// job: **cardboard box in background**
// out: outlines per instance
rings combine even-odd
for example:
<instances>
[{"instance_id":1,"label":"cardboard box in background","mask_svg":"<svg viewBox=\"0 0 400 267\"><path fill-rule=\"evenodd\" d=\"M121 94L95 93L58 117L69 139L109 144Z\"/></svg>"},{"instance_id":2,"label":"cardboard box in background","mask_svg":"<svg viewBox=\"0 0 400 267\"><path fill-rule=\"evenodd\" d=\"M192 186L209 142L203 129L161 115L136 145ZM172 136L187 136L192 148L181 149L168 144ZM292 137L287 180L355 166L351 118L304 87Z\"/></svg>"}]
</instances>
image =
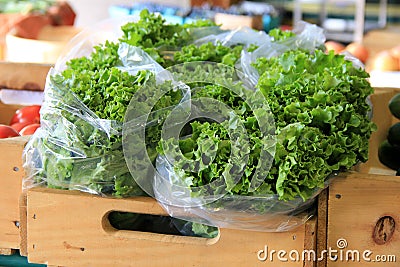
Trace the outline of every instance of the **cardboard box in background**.
<instances>
[{"instance_id":1,"label":"cardboard box in background","mask_svg":"<svg viewBox=\"0 0 400 267\"><path fill-rule=\"evenodd\" d=\"M50 64L21 63L5 62L0 62L0 89L4 88L15 89L20 89L38 91L43 91L45 84L46 77L49 70L52 65Z\"/></svg>"},{"instance_id":2,"label":"cardboard box in background","mask_svg":"<svg viewBox=\"0 0 400 267\"><path fill-rule=\"evenodd\" d=\"M260 15L251 16L243 15L237 15L221 13L216 13L214 19L215 23L217 24L221 24L221 28L224 29L234 30L240 27L250 27L257 30L263 30L263 17Z\"/></svg>"}]
</instances>

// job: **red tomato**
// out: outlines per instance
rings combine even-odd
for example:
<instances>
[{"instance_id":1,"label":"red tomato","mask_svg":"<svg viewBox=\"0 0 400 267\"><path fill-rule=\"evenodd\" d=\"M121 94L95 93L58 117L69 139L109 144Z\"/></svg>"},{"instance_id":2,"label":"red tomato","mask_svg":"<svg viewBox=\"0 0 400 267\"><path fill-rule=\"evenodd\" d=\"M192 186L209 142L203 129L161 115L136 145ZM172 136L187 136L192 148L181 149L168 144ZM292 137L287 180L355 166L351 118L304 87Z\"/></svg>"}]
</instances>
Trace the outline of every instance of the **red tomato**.
<instances>
[{"instance_id":1,"label":"red tomato","mask_svg":"<svg viewBox=\"0 0 400 267\"><path fill-rule=\"evenodd\" d=\"M40 123L40 110L41 106L39 105L31 105L33 106L28 106L18 109L12 118L10 124L11 125L15 123L19 123L28 122L29 124Z\"/></svg>"},{"instance_id":2,"label":"red tomato","mask_svg":"<svg viewBox=\"0 0 400 267\"><path fill-rule=\"evenodd\" d=\"M16 122L18 123L11 124L12 129L13 128L18 132L19 132L26 126L32 124L29 122Z\"/></svg>"},{"instance_id":3,"label":"red tomato","mask_svg":"<svg viewBox=\"0 0 400 267\"><path fill-rule=\"evenodd\" d=\"M34 124L31 124L27 126L26 126L18 133L22 136L28 135L32 135L40 126L40 124L36 124L38 123Z\"/></svg>"},{"instance_id":4,"label":"red tomato","mask_svg":"<svg viewBox=\"0 0 400 267\"><path fill-rule=\"evenodd\" d=\"M14 129L11 126L0 124L0 138L5 138L19 136L19 133Z\"/></svg>"}]
</instances>

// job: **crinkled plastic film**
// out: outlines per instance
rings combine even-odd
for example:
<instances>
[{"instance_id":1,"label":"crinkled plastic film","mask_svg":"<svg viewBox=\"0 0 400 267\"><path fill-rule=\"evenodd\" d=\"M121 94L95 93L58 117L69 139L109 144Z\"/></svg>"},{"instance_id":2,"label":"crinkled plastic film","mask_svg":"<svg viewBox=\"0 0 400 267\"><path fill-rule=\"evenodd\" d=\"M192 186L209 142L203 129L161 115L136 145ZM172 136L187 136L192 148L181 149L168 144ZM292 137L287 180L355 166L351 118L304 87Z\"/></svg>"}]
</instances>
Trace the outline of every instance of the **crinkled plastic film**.
<instances>
[{"instance_id":1,"label":"crinkled plastic film","mask_svg":"<svg viewBox=\"0 0 400 267\"><path fill-rule=\"evenodd\" d=\"M256 84L259 78L259 74L251 64L261 57L269 58L278 56L286 51L301 48L313 52L316 48L320 48L323 46L326 39L322 28L306 22L300 21L293 30L296 35L283 41L273 42L271 38L267 39L254 51L250 52L246 51L242 51L242 55L240 59L236 64L237 68L242 71L245 75L244 79L248 79L251 83Z\"/></svg>"},{"instance_id":2,"label":"crinkled plastic film","mask_svg":"<svg viewBox=\"0 0 400 267\"><path fill-rule=\"evenodd\" d=\"M159 157L157 164L157 169L160 175L154 182L154 186L156 198L159 202L168 212L171 216L186 221L225 228L229 228L256 231L279 232L288 231L303 224L314 215L315 211L314 203L316 196L323 190L320 188L316 189L314 194L306 202L298 196L295 200L285 201L279 200L278 195L263 195L251 196L229 195L221 196L215 200L211 201L201 197L190 197L189 192L185 190L180 191L176 190L177 187L171 186L171 182L165 182L166 177L169 177L169 181L174 180L175 173L172 166L167 162L165 158ZM186 226L190 229L190 223L182 227L183 232ZM329 183L330 182L326 182L326 187Z\"/></svg>"},{"instance_id":3,"label":"crinkled plastic film","mask_svg":"<svg viewBox=\"0 0 400 267\"><path fill-rule=\"evenodd\" d=\"M318 187L306 202L300 197L287 201L280 200L277 195L259 195L247 196L222 194L209 196L205 195L193 196L193 190L185 186L186 181L178 179L173 158L168 159L160 155L157 159L157 171L155 175L153 189L156 198L172 217L193 222L184 224L179 223L183 232L189 232L193 225L192 223L212 226L259 231L287 231L305 223L315 212L314 203L317 195L324 189ZM257 83L258 75L251 65L258 57L274 57L286 51L295 49L300 47L311 52L324 45L325 39L322 29L310 24L303 23L294 31L297 35L282 42L274 42L268 38L262 39L264 44L253 52L242 51L242 59L236 64L239 68L238 75L244 83L251 86ZM221 43L228 45L237 44L248 44L257 37L257 33L245 29L209 36L199 40L199 44L206 42ZM346 55L346 59L352 62L355 67L363 68L359 61L350 55ZM336 173L326 178L325 187L336 174ZM250 83L245 80L250 79Z\"/></svg>"},{"instance_id":4,"label":"crinkled plastic film","mask_svg":"<svg viewBox=\"0 0 400 267\"><path fill-rule=\"evenodd\" d=\"M313 196L306 201L299 197L290 201L283 201L278 199L277 195L258 195L254 196L224 195L224 189L220 186L215 186L211 195L203 195L199 197L192 197L193 190L184 180L180 180L173 166L177 155L173 154L169 159L160 155L156 162L156 170L148 164L149 168L138 167L134 164L142 159L134 156L130 165L132 173L138 174L139 185L149 194L153 195L167 211L173 217L192 222L181 226L184 233L186 228L191 228L192 223L198 223L213 226L260 231L287 231L304 223L314 214L313 205L315 198L323 188L316 189ZM194 42L198 45L209 42L216 44L221 43L228 46L240 44L248 47L251 43L262 45L269 44L276 47L268 35L245 28L204 37ZM297 39L278 46L285 46L282 52L295 48L299 44L307 43L311 51L315 50L315 46L322 46L324 39L317 34L318 42L311 38L313 30L320 33L320 29L306 23ZM196 99L191 99L190 105L182 107L183 101L174 108L182 108L192 119L208 113L196 107ZM249 92L255 95L254 86L258 81L248 82L248 76L240 71L235 72ZM137 126L142 127L142 134L147 126L141 121L127 119L124 126L129 129L137 129ZM145 136L129 136L126 144L139 143ZM133 155L142 155L144 147L131 150L126 157ZM184 76L172 75L175 83L187 83ZM180 132L175 127L183 121L173 121L173 123L164 121L165 124L170 124L175 131ZM132 113L127 116L135 118L144 118L134 110L127 111ZM262 161L271 160L272 150L269 156L265 156ZM180 72L170 68L166 70L175 74ZM249 68L252 62L248 62L244 67ZM213 120L219 121L219 117L214 115ZM213 189L209 188L200 192L208 192ZM154 177L148 177L149 173L154 173ZM205 78L204 82L214 82ZM269 110L269 107L264 107L263 110ZM264 99L261 95L257 99ZM220 109L216 113L223 113ZM185 120L190 121L190 117ZM231 140L232 144L236 142ZM189 106L191 110L187 110ZM150 113L150 117L154 114Z\"/></svg>"},{"instance_id":5,"label":"crinkled plastic film","mask_svg":"<svg viewBox=\"0 0 400 267\"><path fill-rule=\"evenodd\" d=\"M121 19L109 19L95 26L84 30L73 38L58 60L55 66L48 73L45 90L45 95L41 110L41 126L31 138L25 148L23 155L26 176L24 180L24 189L36 186L76 190L103 195L112 195L117 184L122 187L126 186L126 196L145 194L132 178L123 158L122 143L110 141L122 137L122 122L101 119L93 112L64 84L53 77L66 69L66 63L72 59L91 55L94 47L107 41L117 41L122 33L120 28L123 24L137 20L137 17L125 17ZM163 68L139 48L121 44L118 51L122 64L118 68L133 75L139 70L148 70L154 72L158 72ZM100 149L112 145L112 149Z\"/></svg>"},{"instance_id":6,"label":"crinkled plastic film","mask_svg":"<svg viewBox=\"0 0 400 267\"><path fill-rule=\"evenodd\" d=\"M259 46L267 43L271 41L271 38L263 31L257 31L248 27L243 27L235 30L220 32L215 33L217 34L211 34L207 36L200 38L193 43L200 45L206 43L211 42L215 44L219 42L226 46L230 46L239 44L243 44L245 47L249 47L251 45L255 45Z\"/></svg>"}]
</instances>

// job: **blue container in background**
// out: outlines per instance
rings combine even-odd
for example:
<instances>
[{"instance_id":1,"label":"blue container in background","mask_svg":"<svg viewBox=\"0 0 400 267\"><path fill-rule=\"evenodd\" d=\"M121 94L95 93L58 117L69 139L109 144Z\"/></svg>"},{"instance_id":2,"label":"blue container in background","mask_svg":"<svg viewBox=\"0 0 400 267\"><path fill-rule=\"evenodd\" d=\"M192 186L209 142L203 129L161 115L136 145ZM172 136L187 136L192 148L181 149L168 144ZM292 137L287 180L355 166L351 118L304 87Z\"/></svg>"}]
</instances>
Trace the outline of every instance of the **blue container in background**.
<instances>
[{"instance_id":1,"label":"blue container in background","mask_svg":"<svg viewBox=\"0 0 400 267\"><path fill-rule=\"evenodd\" d=\"M243 1L240 5L234 6L228 9L225 9L213 7L194 7L190 9L184 9L179 7L150 3L138 3L130 5L114 5L109 7L109 17L119 17L129 15L139 15L143 9L147 9L151 12L155 12L161 14L169 24L179 24L190 23L200 19L209 19L213 20L215 14L219 12L230 14L243 15L262 15L263 21L263 30L267 32L272 29L280 26L281 20L279 13L272 5L259 2L260 3L255 2Z\"/></svg>"},{"instance_id":2,"label":"blue container in background","mask_svg":"<svg viewBox=\"0 0 400 267\"><path fill-rule=\"evenodd\" d=\"M114 18L118 18L118 17L131 15L131 8L128 6L117 5L113 5L109 7L108 12L110 17Z\"/></svg>"},{"instance_id":3,"label":"blue container in background","mask_svg":"<svg viewBox=\"0 0 400 267\"><path fill-rule=\"evenodd\" d=\"M23 257L18 254L14 254L12 255L0 255L0 266L3 267L46 267L46 265L38 264L29 264L26 257Z\"/></svg>"}]
</instances>

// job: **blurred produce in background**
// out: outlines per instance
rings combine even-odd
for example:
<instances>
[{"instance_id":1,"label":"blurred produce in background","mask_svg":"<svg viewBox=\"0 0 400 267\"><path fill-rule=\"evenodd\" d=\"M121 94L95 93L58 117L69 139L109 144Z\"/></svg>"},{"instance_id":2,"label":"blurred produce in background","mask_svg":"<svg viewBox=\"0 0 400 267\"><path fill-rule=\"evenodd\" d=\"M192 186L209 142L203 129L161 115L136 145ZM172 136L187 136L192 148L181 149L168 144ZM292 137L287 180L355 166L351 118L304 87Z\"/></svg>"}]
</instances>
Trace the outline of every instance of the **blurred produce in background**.
<instances>
[{"instance_id":1,"label":"blurred produce in background","mask_svg":"<svg viewBox=\"0 0 400 267\"><path fill-rule=\"evenodd\" d=\"M122 15L138 15L142 9L147 9L151 12L157 12L163 15L166 20L171 23L180 23L178 24L189 23L201 19L209 19L214 20L217 24L221 24L224 29L234 29L240 26L247 26L255 29L268 31L273 28L280 26L282 16L281 15L282 11L270 4L260 2L242 1L212 1L212 6L209 1L192 1L192 6L188 7L170 6L146 2L129 5L110 5L109 12L110 17L119 17Z\"/></svg>"},{"instance_id":2,"label":"blurred produce in background","mask_svg":"<svg viewBox=\"0 0 400 267\"><path fill-rule=\"evenodd\" d=\"M34 40L38 39L42 39L41 33L44 28L52 29L52 27L70 27L74 25L76 14L70 5L66 1L44 0L32 0L28 1L8 0L0 0L0 60L5 59L13 61L13 58L8 59L6 50L7 42L7 35L11 35L15 37L13 40L14 42L18 41L24 41L23 39L30 39ZM12 46L16 45L18 49L21 49L15 42ZM51 35L55 34L55 32L51 30ZM34 55L35 50L29 52ZM25 60L29 62L29 57ZM35 47L28 46L32 49ZM50 38L56 39L54 36ZM21 40L15 38L23 38ZM32 43L28 43L28 45L32 45ZM69 35L67 39L71 38Z\"/></svg>"}]
</instances>

